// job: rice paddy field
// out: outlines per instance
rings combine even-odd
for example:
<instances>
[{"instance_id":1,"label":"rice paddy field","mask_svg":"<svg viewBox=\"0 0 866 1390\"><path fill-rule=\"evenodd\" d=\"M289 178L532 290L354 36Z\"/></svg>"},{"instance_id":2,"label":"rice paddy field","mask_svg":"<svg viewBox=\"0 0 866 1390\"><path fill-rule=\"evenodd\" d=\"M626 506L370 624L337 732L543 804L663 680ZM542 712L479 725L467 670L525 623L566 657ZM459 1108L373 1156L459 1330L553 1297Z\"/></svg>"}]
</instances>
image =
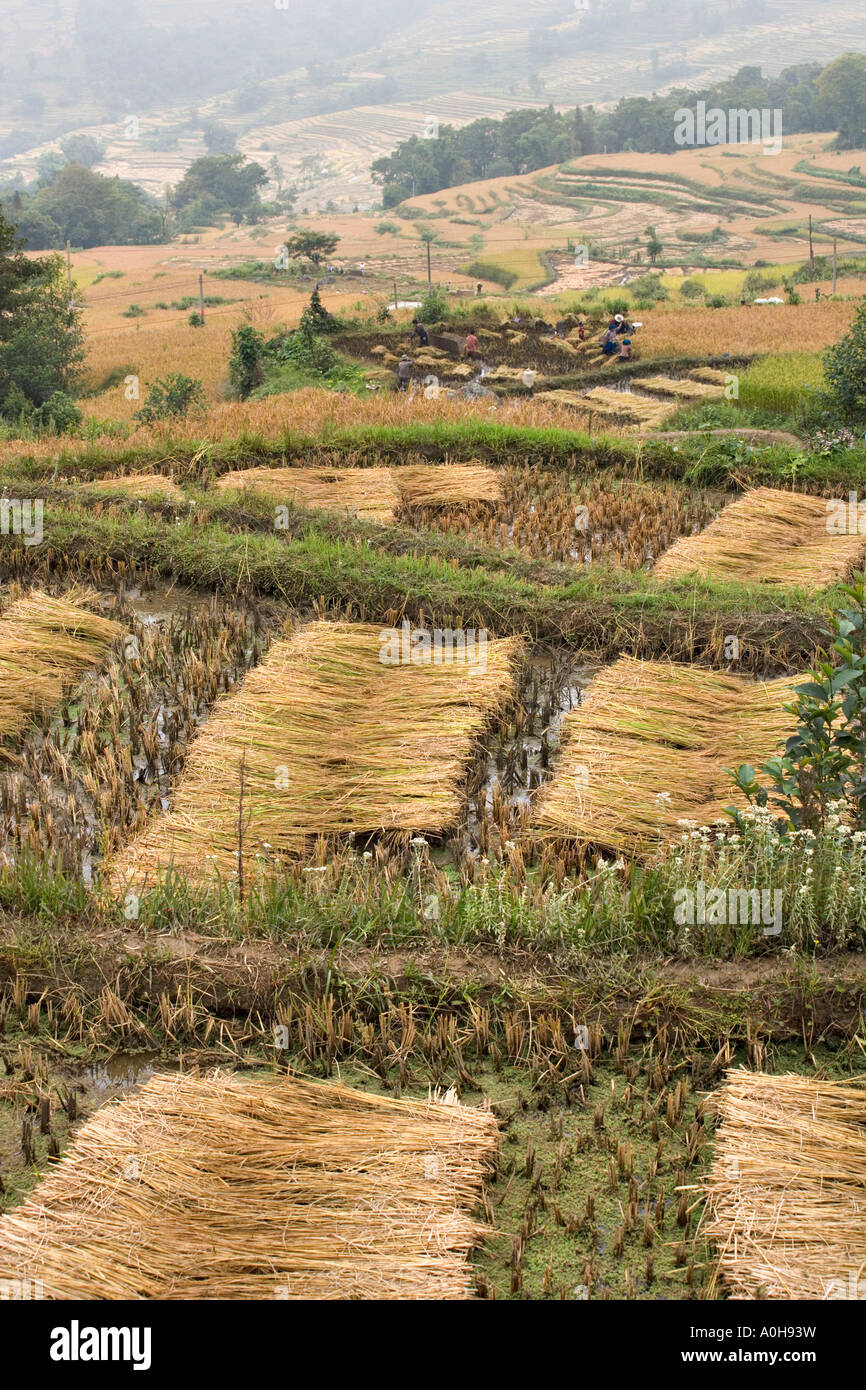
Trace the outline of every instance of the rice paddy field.
<instances>
[{"instance_id":1,"label":"rice paddy field","mask_svg":"<svg viewBox=\"0 0 866 1390\"><path fill-rule=\"evenodd\" d=\"M738 298L746 271L772 238L753 229L758 169L728 167L743 269L664 268L670 298L641 311L633 358L614 364L599 349L615 284L484 296L477 304L480 364L433 345L405 395L389 389L412 311L376 316L394 269L348 216L338 230L371 265L370 283L321 287L325 305L344 319L333 345L361 373L358 391L309 387L237 402L225 397L230 331L247 318L264 333L295 324L312 288L214 276L254 252L250 230L206 233L194 249L224 299L197 330L159 305L190 289L187 248L110 248L74 257L87 296L88 388L83 425L70 435L0 438L0 1282L37 1280L47 1299L637 1301L717 1308L744 1300L834 1299L866 1262L862 1214L866 844L841 817L779 837L768 812L748 806L730 769L766 762L792 733L791 697L824 648L827 613L865 564L856 498L866 487L866 454L853 432L828 441L812 408L825 383L820 351L849 327L862 287L793 304L708 306L678 292L686 271ZM561 197L579 229L595 218L583 206L663 173L697 225L718 213L719 174L688 153L680 166L638 155L610 170L600 157L511 182L524 227ZM143 425L123 388L180 368L205 383L205 405L185 417ZM496 218L495 180L442 197L437 216ZM503 260L557 251L500 223ZM452 293L446 329L466 335L469 309ZM786 270L776 239L768 276Z\"/></svg>"}]
</instances>

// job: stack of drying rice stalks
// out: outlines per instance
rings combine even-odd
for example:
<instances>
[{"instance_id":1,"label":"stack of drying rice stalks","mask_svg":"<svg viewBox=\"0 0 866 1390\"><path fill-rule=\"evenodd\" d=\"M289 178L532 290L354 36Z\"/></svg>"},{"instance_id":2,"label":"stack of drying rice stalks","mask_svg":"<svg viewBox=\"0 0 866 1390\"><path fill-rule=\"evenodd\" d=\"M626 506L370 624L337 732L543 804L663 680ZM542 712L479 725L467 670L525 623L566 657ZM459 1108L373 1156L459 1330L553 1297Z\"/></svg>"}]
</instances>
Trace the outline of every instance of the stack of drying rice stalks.
<instances>
[{"instance_id":1,"label":"stack of drying rice stalks","mask_svg":"<svg viewBox=\"0 0 866 1390\"><path fill-rule=\"evenodd\" d=\"M709 400L722 398L724 392L719 384L685 378L678 379L661 375L633 378L633 386L654 395L671 396L688 400Z\"/></svg>"},{"instance_id":2,"label":"stack of drying rice stalks","mask_svg":"<svg viewBox=\"0 0 866 1390\"><path fill-rule=\"evenodd\" d=\"M704 1180L708 1199L702 1230L719 1247L719 1271L732 1297L746 1299L762 1297L790 1299L862 1298L866 1292L866 1086L835 1081L818 1081L795 1075L772 1076L740 1069L730 1072L715 1098L720 1120L713 1167Z\"/></svg>"},{"instance_id":3,"label":"stack of drying rice stalks","mask_svg":"<svg viewBox=\"0 0 866 1390\"><path fill-rule=\"evenodd\" d=\"M432 465L389 468L254 468L224 474L216 483L218 489L225 490L249 487L279 503L329 510L345 511L365 519L383 522L392 521L400 508L499 500L502 491L495 470L479 465Z\"/></svg>"},{"instance_id":4,"label":"stack of drying rice stalks","mask_svg":"<svg viewBox=\"0 0 866 1390\"><path fill-rule=\"evenodd\" d=\"M726 769L746 761L757 765L771 755L790 730L791 717L784 709L799 678L785 678L763 683L748 682L733 675L682 665L622 658L595 678L582 704L563 718L563 747L554 778L543 788L535 815L539 829L547 838L576 840L636 857L650 853L660 841L681 835L680 819L708 824L724 815L724 807L737 798Z\"/></svg>"},{"instance_id":5,"label":"stack of drying rice stalks","mask_svg":"<svg viewBox=\"0 0 866 1390\"><path fill-rule=\"evenodd\" d=\"M175 502L185 502L185 495L179 486L171 479L159 474L141 474L106 478L87 484L88 488L98 494L108 496L119 495L138 500L158 500L163 499Z\"/></svg>"},{"instance_id":6,"label":"stack of drying rice stalks","mask_svg":"<svg viewBox=\"0 0 866 1390\"><path fill-rule=\"evenodd\" d=\"M801 585L821 589L848 576L866 557L866 536L828 533L828 503L822 498L768 488L752 489L724 508L703 532L680 538L656 563L654 573L665 578L689 574L776 585Z\"/></svg>"},{"instance_id":7,"label":"stack of drying rice stalks","mask_svg":"<svg viewBox=\"0 0 866 1390\"><path fill-rule=\"evenodd\" d=\"M401 495L405 507L412 508L451 505L472 502L484 502L495 503L501 500L502 494L500 479L495 470L482 465L462 465L401 466L392 470L392 475Z\"/></svg>"},{"instance_id":8,"label":"stack of drying rice stalks","mask_svg":"<svg viewBox=\"0 0 866 1390\"><path fill-rule=\"evenodd\" d=\"M119 888L171 864L194 876L217 870L224 878L238 873L240 838L244 861L277 862L281 854L301 854L316 836L394 830L441 833L457 820L462 778L471 760L474 740L515 689L512 670L519 646L517 639L468 642L466 650L440 648L410 661L410 633L397 633L384 646L378 626L317 621L300 629L293 638L276 642L261 665L249 673L241 686L217 702L210 718L192 744L170 813L157 817L114 863L111 881Z\"/></svg>"},{"instance_id":9,"label":"stack of drying rice stalks","mask_svg":"<svg viewBox=\"0 0 866 1390\"><path fill-rule=\"evenodd\" d=\"M269 498L278 504L347 512L365 519L377 521L390 521L400 504L400 496L393 482L390 469L377 467L340 469L308 467L276 468L261 467L227 473L217 480L216 487L221 490L248 488Z\"/></svg>"},{"instance_id":10,"label":"stack of drying rice stalks","mask_svg":"<svg viewBox=\"0 0 866 1390\"><path fill-rule=\"evenodd\" d=\"M625 391L617 391L611 388L598 386L591 389L584 397L585 407L605 417L619 418L630 424L651 428L660 424L679 409L676 402Z\"/></svg>"},{"instance_id":11,"label":"stack of drying rice stalks","mask_svg":"<svg viewBox=\"0 0 866 1390\"><path fill-rule=\"evenodd\" d=\"M704 382L711 384L718 385L723 387L727 384L730 378L730 374L715 368L706 366L692 369L689 371L688 375L691 380Z\"/></svg>"},{"instance_id":12,"label":"stack of drying rice stalks","mask_svg":"<svg viewBox=\"0 0 866 1390\"><path fill-rule=\"evenodd\" d=\"M103 1107L81 1128L68 1152L20 1208L0 1219L0 1277L41 1281L48 1299L466 1299L473 1286L467 1256L486 1234L469 1214L481 1197L483 1175L495 1155L498 1128L492 1114L445 1101L414 1102L366 1095L348 1088L284 1078L250 1079L220 1071L204 1077L156 1075L131 1097Z\"/></svg>"},{"instance_id":13,"label":"stack of drying rice stalks","mask_svg":"<svg viewBox=\"0 0 866 1390\"><path fill-rule=\"evenodd\" d=\"M34 590L12 601L0 619L0 739L17 734L33 714L41 716L49 712L87 671L102 663L112 644L122 633L122 626L88 610L82 605L90 598L86 593L73 590L62 600Z\"/></svg>"}]
</instances>

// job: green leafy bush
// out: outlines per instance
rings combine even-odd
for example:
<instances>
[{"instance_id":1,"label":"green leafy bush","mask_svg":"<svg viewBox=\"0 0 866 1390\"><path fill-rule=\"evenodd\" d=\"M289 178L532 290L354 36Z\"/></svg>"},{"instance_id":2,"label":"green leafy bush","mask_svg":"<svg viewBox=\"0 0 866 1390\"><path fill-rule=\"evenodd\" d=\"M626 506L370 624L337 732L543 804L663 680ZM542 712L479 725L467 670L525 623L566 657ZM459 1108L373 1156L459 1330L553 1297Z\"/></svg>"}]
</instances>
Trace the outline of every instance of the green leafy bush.
<instances>
[{"instance_id":1,"label":"green leafy bush","mask_svg":"<svg viewBox=\"0 0 866 1390\"><path fill-rule=\"evenodd\" d=\"M848 418L862 415L866 410L866 301L860 301L851 330L824 353L824 370L832 396L842 413Z\"/></svg>"},{"instance_id":2,"label":"green leafy bush","mask_svg":"<svg viewBox=\"0 0 866 1390\"><path fill-rule=\"evenodd\" d=\"M171 418L183 418L192 410L204 409L206 402L203 382L180 373L172 373L164 378L158 379L150 386L145 404L133 417L146 424Z\"/></svg>"},{"instance_id":3,"label":"green leafy bush","mask_svg":"<svg viewBox=\"0 0 866 1390\"><path fill-rule=\"evenodd\" d=\"M828 651L822 652L809 680L796 688L796 701L784 707L797 719L797 731L788 738L781 755L770 759L758 769L769 778L769 785L760 784L754 767L744 763L731 776L750 802L762 807L772 806L783 814L778 827L785 833L789 827L817 832L843 807L859 830L866 827L866 590L862 579L841 590L853 603L831 613L828 635L833 638ZM730 813L739 821L737 810L729 808Z\"/></svg>"}]
</instances>

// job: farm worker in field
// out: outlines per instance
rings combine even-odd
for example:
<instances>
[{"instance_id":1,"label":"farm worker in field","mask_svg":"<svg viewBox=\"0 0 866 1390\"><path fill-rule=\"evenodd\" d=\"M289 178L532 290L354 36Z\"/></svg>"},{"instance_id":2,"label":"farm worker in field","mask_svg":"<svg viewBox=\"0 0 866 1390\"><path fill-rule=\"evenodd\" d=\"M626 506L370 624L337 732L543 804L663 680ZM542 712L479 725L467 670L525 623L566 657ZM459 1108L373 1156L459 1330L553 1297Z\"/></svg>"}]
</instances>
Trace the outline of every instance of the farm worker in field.
<instances>
[{"instance_id":1,"label":"farm worker in field","mask_svg":"<svg viewBox=\"0 0 866 1390\"><path fill-rule=\"evenodd\" d=\"M578 340L581 342L585 341L585 327L582 321L578 321L577 330Z\"/></svg>"},{"instance_id":2,"label":"farm worker in field","mask_svg":"<svg viewBox=\"0 0 866 1390\"><path fill-rule=\"evenodd\" d=\"M474 329L470 329L470 331L466 338L464 351L466 356L472 359L476 358L478 351L478 340Z\"/></svg>"},{"instance_id":3,"label":"farm worker in field","mask_svg":"<svg viewBox=\"0 0 866 1390\"><path fill-rule=\"evenodd\" d=\"M427 329L418 319L413 319L413 339L417 337L420 346L427 346L429 343L429 335Z\"/></svg>"},{"instance_id":4,"label":"farm worker in field","mask_svg":"<svg viewBox=\"0 0 866 1390\"><path fill-rule=\"evenodd\" d=\"M399 391L407 391L413 368L412 360L404 352L397 366L397 385Z\"/></svg>"},{"instance_id":5,"label":"farm worker in field","mask_svg":"<svg viewBox=\"0 0 866 1390\"><path fill-rule=\"evenodd\" d=\"M482 282L478 282L476 286L476 297L481 297L483 289Z\"/></svg>"},{"instance_id":6,"label":"farm worker in field","mask_svg":"<svg viewBox=\"0 0 866 1390\"><path fill-rule=\"evenodd\" d=\"M616 350L616 322L612 320L600 341L603 353L606 355L612 355Z\"/></svg>"},{"instance_id":7,"label":"farm worker in field","mask_svg":"<svg viewBox=\"0 0 866 1390\"><path fill-rule=\"evenodd\" d=\"M616 361L628 361L631 357L631 339L627 337L623 339L623 341Z\"/></svg>"}]
</instances>

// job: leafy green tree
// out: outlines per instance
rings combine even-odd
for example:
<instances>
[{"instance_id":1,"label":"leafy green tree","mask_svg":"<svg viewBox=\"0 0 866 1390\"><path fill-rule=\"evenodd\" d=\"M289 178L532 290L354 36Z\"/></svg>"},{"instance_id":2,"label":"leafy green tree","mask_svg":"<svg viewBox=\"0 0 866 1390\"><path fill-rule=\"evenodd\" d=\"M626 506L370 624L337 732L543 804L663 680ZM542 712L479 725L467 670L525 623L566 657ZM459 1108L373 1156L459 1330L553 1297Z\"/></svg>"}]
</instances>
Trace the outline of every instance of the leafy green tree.
<instances>
[{"instance_id":1,"label":"leafy green tree","mask_svg":"<svg viewBox=\"0 0 866 1390\"><path fill-rule=\"evenodd\" d=\"M92 137L86 134L73 134L60 141L60 148L67 161L79 164L89 169L101 161L105 152L103 146Z\"/></svg>"},{"instance_id":2,"label":"leafy green tree","mask_svg":"<svg viewBox=\"0 0 866 1390\"><path fill-rule=\"evenodd\" d=\"M48 183L69 163L65 156L57 151L50 150L38 156L36 161L37 183L40 187Z\"/></svg>"},{"instance_id":3,"label":"leafy green tree","mask_svg":"<svg viewBox=\"0 0 866 1390\"><path fill-rule=\"evenodd\" d=\"M83 334L80 311L70 307L62 259L57 256L31 258L24 255L14 227L0 212L0 412L4 412L12 392L25 397L33 406L39 406L58 391L71 392L78 380L83 358Z\"/></svg>"},{"instance_id":4,"label":"leafy green tree","mask_svg":"<svg viewBox=\"0 0 866 1390\"><path fill-rule=\"evenodd\" d=\"M26 208L30 218L43 218L46 226L55 225L59 232L60 246L67 239L75 246L151 244L162 239L162 223L157 209L141 188L131 182L93 172L76 163L70 163L55 174L49 183L38 190ZM29 243L33 244L32 229Z\"/></svg>"},{"instance_id":5,"label":"leafy green tree","mask_svg":"<svg viewBox=\"0 0 866 1390\"><path fill-rule=\"evenodd\" d=\"M648 238L646 246L646 250L651 264L655 264L663 249L663 245L658 237L654 227L650 226L646 230Z\"/></svg>"},{"instance_id":6,"label":"leafy green tree","mask_svg":"<svg viewBox=\"0 0 866 1390\"><path fill-rule=\"evenodd\" d=\"M334 234L309 230L302 230L287 239L286 245L290 256L307 259L315 265L319 265L323 260L333 255L341 238Z\"/></svg>"},{"instance_id":7,"label":"leafy green tree","mask_svg":"<svg viewBox=\"0 0 866 1390\"><path fill-rule=\"evenodd\" d=\"M842 415L850 418L866 413L866 300L862 300L858 307L853 323L849 332L823 353L824 372L833 398Z\"/></svg>"},{"instance_id":8,"label":"leafy green tree","mask_svg":"<svg viewBox=\"0 0 866 1390\"><path fill-rule=\"evenodd\" d=\"M229 360L229 378L234 391L241 400L247 399L264 380L264 365L266 353L266 346L264 336L250 325L246 324L232 331L232 350Z\"/></svg>"},{"instance_id":9,"label":"leafy green tree","mask_svg":"<svg viewBox=\"0 0 866 1390\"><path fill-rule=\"evenodd\" d=\"M76 428L82 421L82 412L73 399L64 391L54 391L50 397L33 411L32 420L36 428L58 434L68 433Z\"/></svg>"},{"instance_id":10,"label":"leafy green tree","mask_svg":"<svg viewBox=\"0 0 866 1390\"><path fill-rule=\"evenodd\" d=\"M268 181L267 172L260 164L246 161L241 153L203 156L193 162L175 189L174 204L179 211L197 206L209 216L223 213L258 216L261 206L258 190ZM197 220L204 221L206 217L202 216Z\"/></svg>"},{"instance_id":11,"label":"leafy green tree","mask_svg":"<svg viewBox=\"0 0 866 1390\"><path fill-rule=\"evenodd\" d=\"M819 102L838 131L836 146L843 149L863 147L866 128L866 56L856 53L846 53L828 65L817 79L817 90Z\"/></svg>"},{"instance_id":12,"label":"leafy green tree","mask_svg":"<svg viewBox=\"0 0 866 1390\"><path fill-rule=\"evenodd\" d=\"M236 139L230 129L217 122L207 122L203 128L203 137L208 156L232 155L237 152Z\"/></svg>"},{"instance_id":13,"label":"leafy green tree","mask_svg":"<svg viewBox=\"0 0 866 1390\"><path fill-rule=\"evenodd\" d=\"M340 325L338 319L331 314L322 303L318 287L317 285L312 292L309 303L305 308L301 316L300 323L301 327L307 326L314 334L323 333L330 333L336 331Z\"/></svg>"}]
</instances>

